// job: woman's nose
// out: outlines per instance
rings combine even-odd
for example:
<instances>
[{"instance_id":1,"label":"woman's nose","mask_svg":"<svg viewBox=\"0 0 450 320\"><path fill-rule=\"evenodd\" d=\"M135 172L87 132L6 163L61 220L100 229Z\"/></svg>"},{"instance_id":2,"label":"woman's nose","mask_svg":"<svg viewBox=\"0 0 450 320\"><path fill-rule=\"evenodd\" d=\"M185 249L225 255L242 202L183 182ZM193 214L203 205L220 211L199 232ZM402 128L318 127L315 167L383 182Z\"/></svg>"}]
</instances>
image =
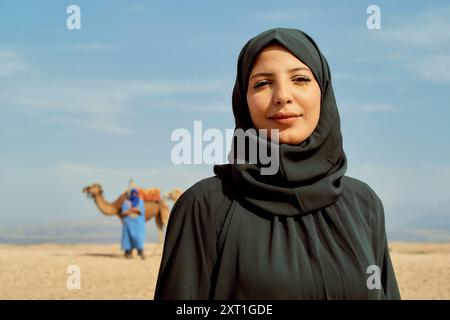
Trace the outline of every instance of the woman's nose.
<instances>
[{"instance_id":1,"label":"woman's nose","mask_svg":"<svg viewBox=\"0 0 450 320\"><path fill-rule=\"evenodd\" d=\"M278 105L282 105L293 102L292 101L292 97L288 90L288 88L284 85L278 85L274 88L273 95L273 100L274 104Z\"/></svg>"}]
</instances>

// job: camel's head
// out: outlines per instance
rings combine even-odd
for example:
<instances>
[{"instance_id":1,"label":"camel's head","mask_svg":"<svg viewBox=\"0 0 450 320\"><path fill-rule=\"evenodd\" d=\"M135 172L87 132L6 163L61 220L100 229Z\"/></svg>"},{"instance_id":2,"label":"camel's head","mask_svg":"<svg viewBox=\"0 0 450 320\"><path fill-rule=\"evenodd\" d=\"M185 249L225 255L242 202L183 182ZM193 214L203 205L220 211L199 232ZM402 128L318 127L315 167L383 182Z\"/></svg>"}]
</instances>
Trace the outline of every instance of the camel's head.
<instances>
[{"instance_id":1,"label":"camel's head","mask_svg":"<svg viewBox=\"0 0 450 320\"><path fill-rule=\"evenodd\" d=\"M165 196L168 200L172 200L172 201L176 202L181 195L182 195L183 191L179 188L175 188L175 189L167 193Z\"/></svg>"},{"instance_id":2,"label":"camel's head","mask_svg":"<svg viewBox=\"0 0 450 320\"><path fill-rule=\"evenodd\" d=\"M84 193L86 193L87 196L93 198L103 193L103 191L100 184L96 183L86 187L81 191Z\"/></svg>"}]
</instances>

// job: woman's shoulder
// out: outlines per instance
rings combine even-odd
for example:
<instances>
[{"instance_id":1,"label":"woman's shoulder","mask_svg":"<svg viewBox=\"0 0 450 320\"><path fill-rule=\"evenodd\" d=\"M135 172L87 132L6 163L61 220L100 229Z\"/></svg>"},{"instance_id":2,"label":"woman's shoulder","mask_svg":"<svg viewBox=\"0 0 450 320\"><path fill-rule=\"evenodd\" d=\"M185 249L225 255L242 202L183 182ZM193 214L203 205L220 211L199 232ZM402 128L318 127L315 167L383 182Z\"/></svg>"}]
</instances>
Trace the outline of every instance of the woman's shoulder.
<instances>
[{"instance_id":1,"label":"woman's shoulder","mask_svg":"<svg viewBox=\"0 0 450 320\"><path fill-rule=\"evenodd\" d=\"M219 202L226 200L230 201L232 197L232 184L229 166L225 165L220 166L216 166L214 171L216 175L206 178L202 179L195 183L183 193L184 198L192 200L208 202L208 203Z\"/></svg>"},{"instance_id":2,"label":"woman's shoulder","mask_svg":"<svg viewBox=\"0 0 450 320\"><path fill-rule=\"evenodd\" d=\"M350 176L344 176L342 180L343 186L343 191L363 201L368 203L366 204L373 204L374 202L381 203L381 201L379 197L372 187L365 182Z\"/></svg>"},{"instance_id":3,"label":"woman's shoulder","mask_svg":"<svg viewBox=\"0 0 450 320\"><path fill-rule=\"evenodd\" d=\"M365 182L355 178L348 176L344 176L342 180L343 186L343 194L346 199L351 202L353 206L371 222L371 224L375 223L377 224L384 223L384 210L382 202L380 198L375 191L370 185Z\"/></svg>"},{"instance_id":4,"label":"woman's shoulder","mask_svg":"<svg viewBox=\"0 0 450 320\"><path fill-rule=\"evenodd\" d=\"M200 180L194 184L183 193L174 205L171 215L174 214L188 214L194 219L199 219L203 221L210 220L215 221L219 226L232 203L231 187L225 178L216 175Z\"/></svg>"},{"instance_id":5,"label":"woman's shoulder","mask_svg":"<svg viewBox=\"0 0 450 320\"><path fill-rule=\"evenodd\" d=\"M195 183L184 192L182 196L184 195L188 198L192 199L208 201L212 198L216 198L229 197L229 186L226 181L222 178L218 176L210 176L212 177L205 178Z\"/></svg>"}]
</instances>

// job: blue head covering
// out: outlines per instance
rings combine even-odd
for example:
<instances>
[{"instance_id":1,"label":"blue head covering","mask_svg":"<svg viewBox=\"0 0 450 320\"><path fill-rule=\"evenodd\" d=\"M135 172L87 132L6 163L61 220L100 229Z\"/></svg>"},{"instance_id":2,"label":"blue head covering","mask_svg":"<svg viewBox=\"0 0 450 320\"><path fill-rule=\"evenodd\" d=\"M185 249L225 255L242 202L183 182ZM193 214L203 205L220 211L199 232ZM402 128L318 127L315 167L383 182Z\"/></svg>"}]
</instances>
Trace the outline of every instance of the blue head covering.
<instances>
[{"instance_id":1,"label":"blue head covering","mask_svg":"<svg viewBox=\"0 0 450 320\"><path fill-rule=\"evenodd\" d=\"M138 206L140 198L139 197L139 193L137 189L133 188L130 192L130 197L129 197L132 204L132 207L134 207Z\"/></svg>"}]
</instances>

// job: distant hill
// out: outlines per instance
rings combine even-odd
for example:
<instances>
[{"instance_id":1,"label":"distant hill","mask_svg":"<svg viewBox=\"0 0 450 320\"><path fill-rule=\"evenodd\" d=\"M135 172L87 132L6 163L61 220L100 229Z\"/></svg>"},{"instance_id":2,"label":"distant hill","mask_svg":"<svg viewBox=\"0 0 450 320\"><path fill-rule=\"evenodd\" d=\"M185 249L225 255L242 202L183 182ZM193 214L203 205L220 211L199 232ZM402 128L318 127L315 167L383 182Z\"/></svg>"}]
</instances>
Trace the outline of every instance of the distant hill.
<instances>
[{"instance_id":1,"label":"distant hill","mask_svg":"<svg viewBox=\"0 0 450 320\"><path fill-rule=\"evenodd\" d=\"M121 223L117 218L111 217L103 217L94 219L76 220L65 221L49 224L19 226L21 227L0 228L0 243L30 244L47 242L60 243L119 243L121 238ZM147 241L152 242L157 242L158 235L154 220L147 222Z\"/></svg>"},{"instance_id":2,"label":"distant hill","mask_svg":"<svg viewBox=\"0 0 450 320\"><path fill-rule=\"evenodd\" d=\"M58 222L50 224L30 225L6 228L0 226L0 243L30 244L47 242L60 243L120 243L121 233L121 224L119 220L114 217L97 217L93 219L71 220ZM393 241L416 242L450 242L450 215L441 214L443 215L429 215L418 218L402 225L398 224L391 228L387 225L388 240ZM147 222L147 242L157 242L158 238L158 234L154 219Z\"/></svg>"},{"instance_id":3,"label":"distant hill","mask_svg":"<svg viewBox=\"0 0 450 320\"><path fill-rule=\"evenodd\" d=\"M388 227L388 233L389 239L394 241L417 242L450 242L450 214L445 213L441 214L426 214L412 220L401 225L398 222L395 228L389 229Z\"/></svg>"}]
</instances>

